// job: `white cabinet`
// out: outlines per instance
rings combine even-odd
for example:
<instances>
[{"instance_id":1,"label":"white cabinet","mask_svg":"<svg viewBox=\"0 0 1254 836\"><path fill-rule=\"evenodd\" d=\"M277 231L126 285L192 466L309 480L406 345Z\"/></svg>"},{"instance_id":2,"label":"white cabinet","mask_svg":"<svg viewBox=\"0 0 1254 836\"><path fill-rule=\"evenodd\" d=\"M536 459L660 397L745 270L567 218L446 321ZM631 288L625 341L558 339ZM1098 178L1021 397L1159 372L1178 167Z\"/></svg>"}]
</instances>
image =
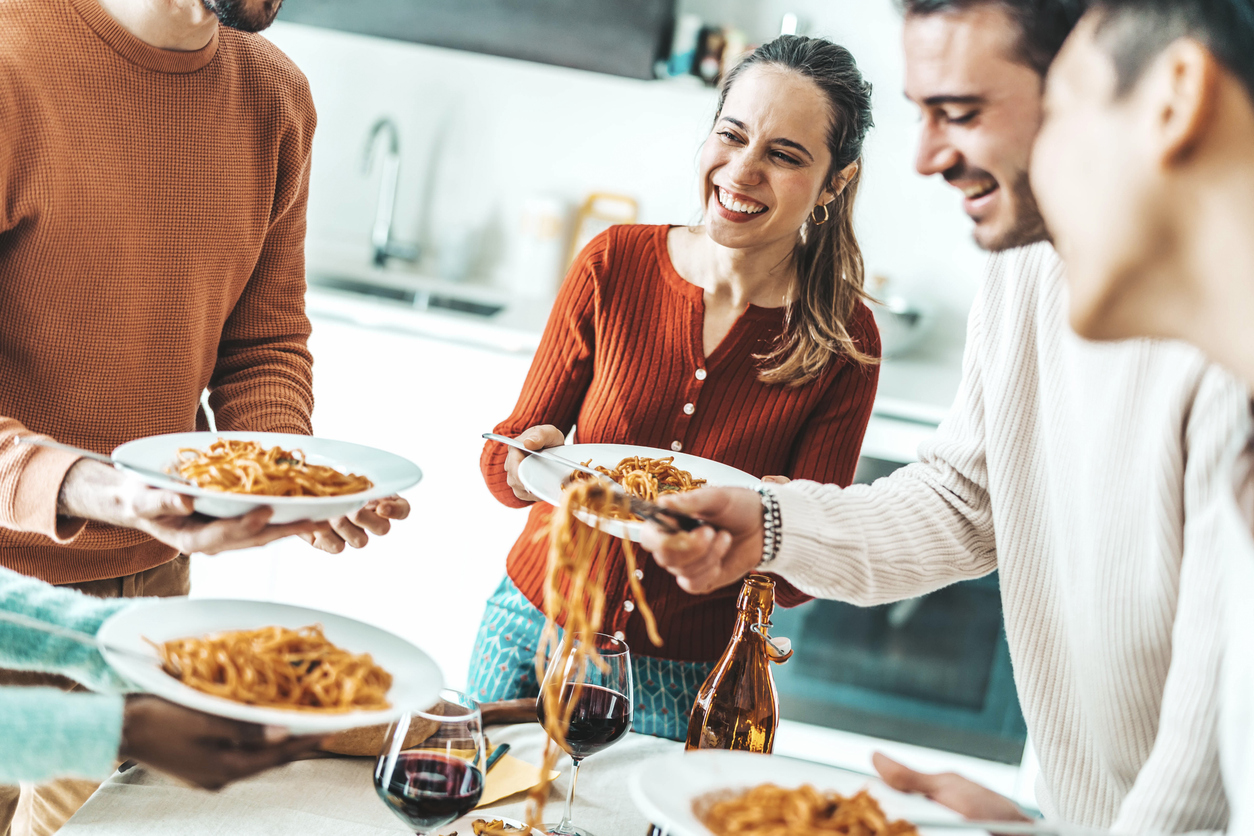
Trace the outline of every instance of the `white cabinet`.
<instances>
[{"instance_id":1,"label":"white cabinet","mask_svg":"<svg viewBox=\"0 0 1254 836\"><path fill-rule=\"evenodd\" d=\"M408 457L424 470L423 481L404 495L414 507L409 519L395 524L390 535L373 539L366 548L329 556L294 538L257 549L193 560L193 594L199 597L240 597L272 600L329 610L378 625L423 646L440 665L450 686L461 687L484 602L503 576L506 553L522 528L526 511L504 508L486 490L478 467L483 432L490 431L513 407L531 358L316 317L310 345L314 355L315 433L374 446Z\"/></svg>"}]
</instances>

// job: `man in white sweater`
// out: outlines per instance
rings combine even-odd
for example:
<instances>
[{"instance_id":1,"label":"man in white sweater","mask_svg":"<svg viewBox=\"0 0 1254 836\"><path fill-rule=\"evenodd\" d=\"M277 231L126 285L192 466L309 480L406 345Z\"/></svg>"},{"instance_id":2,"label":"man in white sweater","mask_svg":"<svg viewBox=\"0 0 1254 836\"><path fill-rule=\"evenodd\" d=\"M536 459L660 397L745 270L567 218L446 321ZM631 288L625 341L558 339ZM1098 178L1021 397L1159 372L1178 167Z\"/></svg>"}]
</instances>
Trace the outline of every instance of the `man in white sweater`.
<instances>
[{"instance_id":1,"label":"man in white sweater","mask_svg":"<svg viewBox=\"0 0 1254 836\"><path fill-rule=\"evenodd\" d=\"M1071 322L1080 335L1105 340L1145 336L1185 339L1237 374L1254 394L1254 243L1248 231L1254 226L1254 0L1095 0L1050 70L1046 94L1048 115L1036 141L1031 171L1045 219L1067 265ZM1232 539L1222 546L1224 596L1217 601L1228 633L1221 696L1220 752L1231 811L1229 833L1254 835L1254 539L1254 421L1235 445L1231 489L1215 511ZM1129 221L1095 235L1094 219L1124 217Z\"/></svg>"},{"instance_id":2,"label":"man in white sweater","mask_svg":"<svg viewBox=\"0 0 1254 836\"><path fill-rule=\"evenodd\" d=\"M1021 705L1043 769L1037 797L1044 812L1072 823L1135 833L1222 829L1228 816L1217 757L1216 692L1222 635L1212 609L1221 588L1214 507L1226 486L1216 474L1246 407L1241 388L1191 347L1165 343L1092 344L1069 330L1063 270L1049 243L1026 176L1032 141L1040 124L1042 76L1079 13L1076 3L999 0L905 0L906 92L924 114L917 166L923 174L939 174L961 191L979 244L995 252L969 319L963 382L952 411L917 463L869 486L839 487L800 482L753 491L711 489L666 499L674 506L717 525L673 538L650 526L643 543L689 592L703 592L735 581L754 568L779 574L810 594L868 605L904 599L999 570L1007 632ZM963 812L1013 817L1015 808L979 798Z\"/></svg>"}]
</instances>

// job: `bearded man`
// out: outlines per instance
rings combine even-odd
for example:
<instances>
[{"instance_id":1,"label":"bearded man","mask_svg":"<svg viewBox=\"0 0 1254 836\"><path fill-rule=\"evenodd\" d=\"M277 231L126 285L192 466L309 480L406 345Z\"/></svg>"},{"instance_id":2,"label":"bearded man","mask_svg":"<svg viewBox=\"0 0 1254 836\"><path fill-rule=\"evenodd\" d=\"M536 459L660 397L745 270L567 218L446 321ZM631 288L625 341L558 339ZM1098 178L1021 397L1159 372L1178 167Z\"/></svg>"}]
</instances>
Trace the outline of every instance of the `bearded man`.
<instances>
[{"instance_id":1,"label":"bearded man","mask_svg":"<svg viewBox=\"0 0 1254 836\"><path fill-rule=\"evenodd\" d=\"M330 552L361 545L409 509L396 497L329 524L269 525L269 508L232 520L209 521L193 514L188 498L154 490L105 465L57 451L14 443L19 436L44 436L106 454L124 441L155 434L209 429L200 396L207 389L218 429L311 433L312 394L303 254L314 109L307 81L290 60L256 32L271 24L282 0L0 0L0 418L0 566L102 597L187 594L189 554L253 546L298 533ZM9 834L16 814L22 833L53 833L95 788L89 781L63 781L36 787L0 787L0 834ZM0 685L47 684L49 678L1 672Z\"/></svg>"}]
</instances>

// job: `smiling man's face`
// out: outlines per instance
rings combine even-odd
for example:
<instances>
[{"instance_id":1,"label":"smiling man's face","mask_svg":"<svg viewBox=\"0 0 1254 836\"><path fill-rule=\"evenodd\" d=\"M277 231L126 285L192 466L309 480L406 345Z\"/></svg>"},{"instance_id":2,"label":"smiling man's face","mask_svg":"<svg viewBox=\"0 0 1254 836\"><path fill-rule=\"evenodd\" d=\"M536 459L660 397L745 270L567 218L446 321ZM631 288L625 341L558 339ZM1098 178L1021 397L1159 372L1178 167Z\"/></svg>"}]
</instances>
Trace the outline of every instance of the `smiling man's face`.
<instances>
[{"instance_id":1,"label":"smiling man's face","mask_svg":"<svg viewBox=\"0 0 1254 836\"><path fill-rule=\"evenodd\" d=\"M906 96L920 108L922 123L916 167L923 176L940 175L963 194L963 208L975 223L974 235L977 245L993 252L1048 239L1028 181L1028 169L1033 141L1041 122L1042 76L1018 57L1019 26L997 4L982 4L955 11L908 15L905 22Z\"/></svg>"}]
</instances>

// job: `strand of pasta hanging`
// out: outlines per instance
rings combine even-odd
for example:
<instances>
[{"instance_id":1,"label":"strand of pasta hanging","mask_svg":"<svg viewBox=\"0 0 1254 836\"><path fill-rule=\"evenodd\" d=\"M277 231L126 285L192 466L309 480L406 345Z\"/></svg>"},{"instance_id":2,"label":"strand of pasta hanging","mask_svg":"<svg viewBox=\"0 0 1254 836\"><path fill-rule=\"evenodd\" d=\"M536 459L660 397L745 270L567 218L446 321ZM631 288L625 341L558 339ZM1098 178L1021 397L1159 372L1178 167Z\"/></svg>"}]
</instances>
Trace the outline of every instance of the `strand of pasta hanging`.
<instances>
[{"instance_id":1,"label":"strand of pasta hanging","mask_svg":"<svg viewBox=\"0 0 1254 836\"><path fill-rule=\"evenodd\" d=\"M563 681L557 676L546 682L544 675L547 659L569 658L580 672L586 664L599 664L600 658L594 644L574 641L575 634L600 632L606 603L604 584L610 546L615 539L596 527L586 525L575 518L575 511L582 508L602 520L610 510L621 510L628 500L597 482L575 482L566 491L550 522L550 545L544 604L546 622L536 660L537 680L544 683L539 697L544 703L545 730L548 734L541 771L541 782L528 794L527 825L539 828L552 781L549 777L557 763L582 685L577 682L564 707L562 703ZM636 554L630 540L622 540L625 568L631 590L653 645L663 644L654 617L635 572L637 565ZM565 615L565 625L559 639L557 616Z\"/></svg>"}]
</instances>

